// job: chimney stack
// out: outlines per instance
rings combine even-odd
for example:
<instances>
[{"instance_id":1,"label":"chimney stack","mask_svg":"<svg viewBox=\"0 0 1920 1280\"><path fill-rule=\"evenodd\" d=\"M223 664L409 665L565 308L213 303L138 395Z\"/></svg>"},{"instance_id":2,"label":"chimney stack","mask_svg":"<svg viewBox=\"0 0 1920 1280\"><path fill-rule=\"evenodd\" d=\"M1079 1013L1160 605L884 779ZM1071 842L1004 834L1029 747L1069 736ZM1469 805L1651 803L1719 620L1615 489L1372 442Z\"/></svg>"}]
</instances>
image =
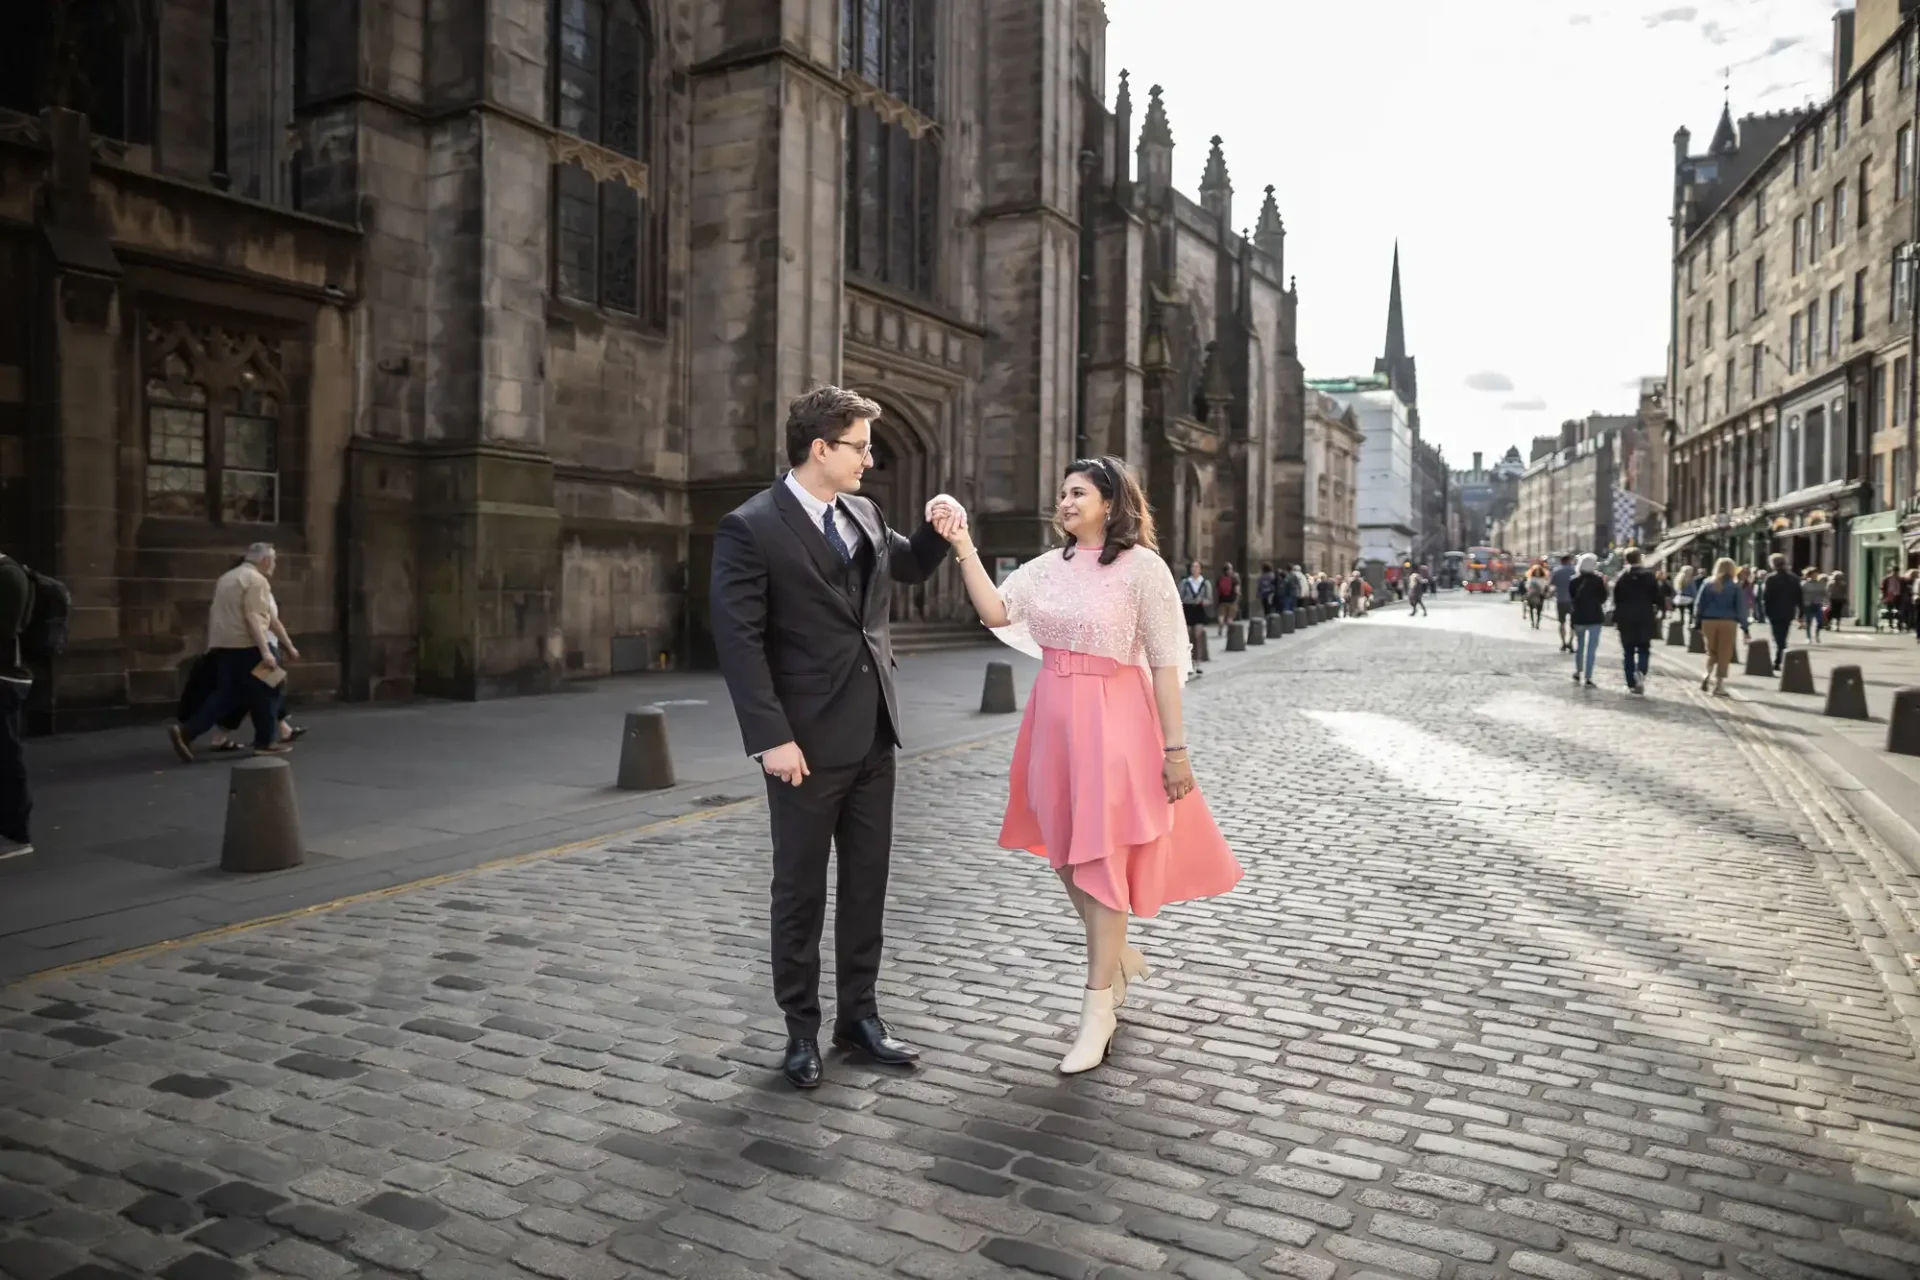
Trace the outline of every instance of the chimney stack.
<instances>
[{"instance_id":1,"label":"chimney stack","mask_svg":"<svg viewBox=\"0 0 1920 1280\"><path fill-rule=\"evenodd\" d=\"M1472 455L1472 470L1475 475L1482 473L1482 461L1483 455L1481 451L1474 451Z\"/></svg>"},{"instance_id":2,"label":"chimney stack","mask_svg":"<svg viewBox=\"0 0 1920 1280\"><path fill-rule=\"evenodd\" d=\"M1837 96L1845 86L1853 69L1855 41L1855 11L1849 8L1836 11L1833 16L1833 44L1832 93Z\"/></svg>"}]
</instances>

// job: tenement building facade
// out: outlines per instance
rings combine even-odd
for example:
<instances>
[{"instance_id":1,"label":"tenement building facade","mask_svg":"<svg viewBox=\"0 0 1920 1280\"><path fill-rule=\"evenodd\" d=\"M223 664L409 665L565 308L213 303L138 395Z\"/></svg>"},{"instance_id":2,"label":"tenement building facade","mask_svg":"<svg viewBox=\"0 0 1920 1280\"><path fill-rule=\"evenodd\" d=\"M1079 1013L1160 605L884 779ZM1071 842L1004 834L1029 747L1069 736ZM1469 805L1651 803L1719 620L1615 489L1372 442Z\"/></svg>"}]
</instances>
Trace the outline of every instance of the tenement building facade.
<instances>
[{"instance_id":1,"label":"tenement building facade","mask_svg":"<svg viewBox=\"0 0 1920 1280\"><path fill-rule=\"evenodd\" d=\"M63 725L165 713L202 638L211 581L251 541L281 548L277 600L304 653L295 688L312 695L481 697L551 688L565 678L702 662L711 531L723 513L779 474L787 399L825 380L858 386L883 404L869 490L901 525L943 489L971 506L984 555L1003 565L1042 549L1063 465L1100 449L1124 453L1149 485L1169 557L1252 563L1275 549L1280 464L1301 457L1304 405L1283 228L1271 187L1242 234L1223 147L1181 151L1199 198L1178 190L1173 126L1156 90L1138 121L1125 73L1109 78L1101 0L261 0L128 0L124 5L11 5L0 22L0 546L65 579L75 593L74 642L39 691ZM903 629L957 624L967 611L952 569L897 603Z\"/></svg>"},{"instance_id":2,"label":"tenement building facade","mask_svg":"<svg viewBox=\"0 0 1920 1280\"><path fill-rule=\"evenodd\" d=\"M1359 565L1358 486L1364 436L1354 412L1326 393L1311 388L1307 391L1303 458L1296 464L1286 464L1299 471L1301 511L1297 541L1289 535L1295 526L1290 520L1279 547L1279 560L1288 566L1298 564L1308 571L1343 576Z\"/></svg>"},{"instance_id":3,"label":"tenement building facade","mask_svg":"<svg viewBox=\"0 0 1920 1280\"><path fill-rule=\"evenodd\" d=\"M1670 373L1670 523L1662 553L1705 565L1722 553L1752 564L1779 550L1797 567L1845 568L1858 592L1901 556L1900 515L1913 493L1910 235L1915 195L1915 19L1901 17L1899 0L1864 0L1835 16L1832 96L1818 108L1735 120L1725 111L1705 153L1691 155L1687 130L1676 134Z\"/></svg>"}]
</instances>

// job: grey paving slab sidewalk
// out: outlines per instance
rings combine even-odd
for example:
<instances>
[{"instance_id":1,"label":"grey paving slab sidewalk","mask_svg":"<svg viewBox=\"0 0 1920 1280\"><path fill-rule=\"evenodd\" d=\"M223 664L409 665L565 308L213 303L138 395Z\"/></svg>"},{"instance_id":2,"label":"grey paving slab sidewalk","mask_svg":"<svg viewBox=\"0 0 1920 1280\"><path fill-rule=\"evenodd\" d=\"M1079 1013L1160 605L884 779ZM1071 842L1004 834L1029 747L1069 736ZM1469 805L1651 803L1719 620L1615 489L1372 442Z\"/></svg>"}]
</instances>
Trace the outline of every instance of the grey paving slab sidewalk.
<instances>
[{"instance_id":1,"label":"grey paving slab sidewalk","mask_svg":"<svg viewBox=\"0 0 1920 1280\"><path fill-rule=\"evenodd\" d=\"M1914 871L1920 872L1920 758L1887 752L1888 717L1895 690L1920 686L1920 645L1912 635L1854 627L1850 623L1810 644L1797 626L1788 647L1807 651L1817 693L1810 696L1780 692L1778 679L1745 674L1746 644L1739 645L1740 661L1728 681L1734 703L1766 723L1808 760ZM1860 666L1872 718L1858 721L1826 716L1823 711L1834 668L1843 665ZM1662 667L1684 678L1698 681L1705 659L1678 646L1655 645ZM1603 651L1608 678L1618 679L1617 656ZM1753 637L1767 637L1765 628L1754 627Z\"/></svg>"},{"instance_id":2,"label":"grey paving slab sidewalk","mask_svg":"<svg viewBox=\"0 0 1920 1280\"><path fill-rule=\"evenodd\" d=\"M583 682L555 695L480 703L422 702L390 706L321 706L297 717L312 730L291 755L309 861L294 871L239 878L217 870L230 757L205 756L191 767L175 759L159 726L32 740L27 750L35 797L35 856L0 864L0 984L42 970L479 865L488 861L616 833L764 793L760 774L744 756L722 680L712 673L687 673ZM980 715L981 686L988 661L1012 661L1021 705L1038 663L991 641L975 648L902 658L898 681L913 751L1015 729L1018 717ZM613 787L625 714L647 702L666 708L679 786L657 793L622 792ZM1209 670L1228 671L1280 646L1227 655L1217 643ZM1324 643L1331 625L1288 638L1289 645Z\"/></svg>"}]
</instances>

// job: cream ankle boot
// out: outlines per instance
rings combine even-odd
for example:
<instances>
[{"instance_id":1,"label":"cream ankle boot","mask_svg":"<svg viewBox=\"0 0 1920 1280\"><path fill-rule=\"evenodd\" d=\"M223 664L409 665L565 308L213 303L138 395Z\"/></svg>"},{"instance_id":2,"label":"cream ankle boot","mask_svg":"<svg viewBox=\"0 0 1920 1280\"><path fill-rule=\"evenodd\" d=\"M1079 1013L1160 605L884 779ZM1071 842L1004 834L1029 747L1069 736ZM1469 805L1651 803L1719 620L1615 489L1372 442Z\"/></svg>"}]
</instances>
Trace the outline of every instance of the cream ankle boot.
<instances>
[{"instance_id":1,"label":"cream ankle boot","mask_svg":"<svg viewBox=\"0 0 1920 1280\"><path fill-rule=\"evenodd\" d=\"M1151 970L1144 956L1133 946L1129 945L1124 948L1121 960L1112 979L1113 1003L1116 1008L1125 1004L1129 981L1145 980L1151 976Z\"/></svg>"},{"instance_id":2,"label":"cream ankle boot","mask_svg":"<svg viewBox=\"0 0 1920 1280\"><path fill-rule=\"evenodd\" d=\"M1078 1074L1094 1069L1104 1062L1117 1029L1117 1021L1114 1011L1114 991L1110 988L1099 990L1085 990L1077 1037L1072 1047L1060 1063L1059 1070L1062 1074Z\"/></svg>"}]
</instances>

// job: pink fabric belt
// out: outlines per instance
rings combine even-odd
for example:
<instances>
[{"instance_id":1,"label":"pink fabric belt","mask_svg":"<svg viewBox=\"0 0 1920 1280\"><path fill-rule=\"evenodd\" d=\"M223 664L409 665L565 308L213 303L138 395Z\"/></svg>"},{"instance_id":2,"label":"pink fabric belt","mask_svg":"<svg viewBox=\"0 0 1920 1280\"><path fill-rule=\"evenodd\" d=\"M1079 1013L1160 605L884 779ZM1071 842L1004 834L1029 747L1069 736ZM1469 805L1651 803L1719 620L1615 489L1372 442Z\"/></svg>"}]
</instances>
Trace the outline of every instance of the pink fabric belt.
<instances>
[{"instance_id":1,"label":"pink fabric belt","mask_svg":"<svg viewBox=\"0 0 1920 1280\"><path fill-rule=\"evenodd\" d=\"M1073 675L1110 676L1119 670L1123 664L1114 659L1071 651L1049 649L1044 651L1044 668L1057 675L1067 676Z\"/></svg>"}]
</instances>

